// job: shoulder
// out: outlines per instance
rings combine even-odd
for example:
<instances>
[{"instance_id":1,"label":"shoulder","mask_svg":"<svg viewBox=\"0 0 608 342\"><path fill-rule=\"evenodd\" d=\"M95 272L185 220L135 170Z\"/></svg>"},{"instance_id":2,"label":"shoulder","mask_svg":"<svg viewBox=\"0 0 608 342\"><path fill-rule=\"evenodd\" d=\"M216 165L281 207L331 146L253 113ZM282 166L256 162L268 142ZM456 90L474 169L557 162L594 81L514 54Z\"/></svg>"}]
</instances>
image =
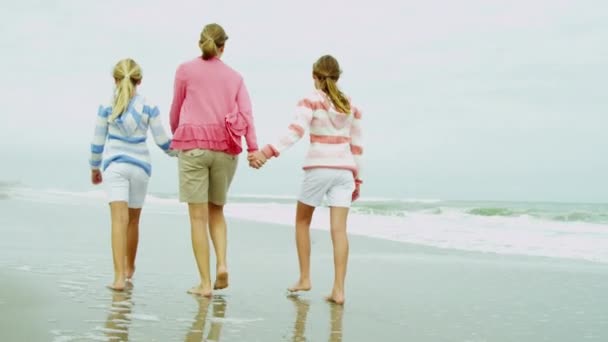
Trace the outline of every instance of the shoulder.
<instances>
[{"instance_id":1,"label":"shoulder","mask_svg":"<svg viewBox=\"0 0 608 342\"><path fill-rule=\"evenodd\" d=\"M239 83L239 84L243 82L243 77L241 73L237 71L237 70L220 59L215 59L212 63L222 70L223 71L223 75L227 76L235 82Z\"/></svg>"},{"instance_id":2,"label":"shoulder","mask_svg":"<svg viewBox=\"0 0 608 342\"><path fill-rule=\"evenodd\" d=\"M361 109L354 103L351 97L345 94L346 97L349 103L351 108L351 112L354 116L355 119L361 119L362 115Z\"/></svg>"},{"instance_id":3,"label":"shoulder","mask_svg":"<svg viewBox=\"0 0 608 342\"><path fill-rule=\"evenodd\" d=\"M298 102L298 107L305 107L312 110L327 109L327 103L326 99L320 91L316 90L306 96L301 98Z\"/></svg>"},{"instance_id":4,"label":"shoulder","mask_svg":"<svg viewBox=\"0 0 608 342\"><path fill-rule=\"evenodd\" d=\"M153 105L148 102L147 98L141 95L137 95L133 100L132 107L135 112L143 114L148 116L152 118L158 116L160 112L157 106Z\"/></svg>"},{"instance_id":5,"label":"shoulder","mask_svg":"<svg viewBox=\"0 0 608 342\"><path fill-rule=\"evenodd\" d=\"M112 111L112 107L110 106L100 105L98 109L98 116L104 118L108 118L110 115Z\"/></svg>"},{"instance_id":6,"label":"shoulder","mask_svg":"<svg viewBox=\"0 0 608 342\"><path fill-rule=\"evenodd\" d=\"M351 103L351 111L353 114L355 119L361 119L362 117L362 113L359 107L356 106Z\"/></svg>"},{"instance_id":7,"label":"shoulder","mask_svg":"<svg viewBox=\"0 0 608 342\"><path fill-rule=\"evenodd\" d=\"M197 63L201 62L198 60L201 58L193 58L178 65L177 69L176 70L176 76L182 76L190 72L191 69L196 67Z\"/></svg>"}]
</instances>

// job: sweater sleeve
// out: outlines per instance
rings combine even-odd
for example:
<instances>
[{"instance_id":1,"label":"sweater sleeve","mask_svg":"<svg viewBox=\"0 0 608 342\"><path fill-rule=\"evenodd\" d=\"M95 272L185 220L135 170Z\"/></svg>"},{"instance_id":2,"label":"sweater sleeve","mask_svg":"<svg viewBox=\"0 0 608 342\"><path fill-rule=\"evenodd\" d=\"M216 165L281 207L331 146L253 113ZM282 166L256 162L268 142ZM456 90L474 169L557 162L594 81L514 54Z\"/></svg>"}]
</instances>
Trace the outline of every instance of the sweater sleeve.
<instances>
[{"instance_id":1,"label":"sweater sleeve","mask_svg":"<svg viewBox=\"0 0 608 342\"><path fill-rule=\"evenodd\" d=\"M238 91L236 99L238 110L245 119L247 123L247 130L245 134L245 138L247 145L247 151L252 152L258 150L257 140L253 117L252 111L252 107L249 94L245 85L242 81L241 85Z\"/></svg>"},{"instance_id":2,"label":"sweater sleeve","mask_svg":"<svg viewBox=\"0 0 608 342\"><path fill-rule=\"evenodd\" d=\"M163 126L162 121L159 114L160 114L158 107L151 107L145 106L144 111L149 117L149 127L156 145L166 153L169 153L169 148L171 143L171 139L167 135Z\"/></svg>"},{"instance_id":3,"label":"sweater sleeve","mask_svg":"<svg viewBox=\"0 0 608 342\"><path fill-rule=\"evenodd\" d=\"M108 132L108 116L111 110L100 105L96 119L96 123L93 138L90 145L91 153L89 162L91 169L95 170L99 169L102 163L102 157Z\"/></svg>"},{"instance_id":4,"label":"sweater sleeve","mask_svg":"<svg viewBox=\"0 0 608 342\"><path fill-rule=\"evenodd\" d=\"M174 93L172 103L170 110L170 122L171 132L175 133L179 124L180 118L181 110L186 94L186 82L182 75L182 69L183 68L179 67L176 72L174 84Z\"/></svg>"},{"instance_id":5,"label":"sweater sleeve","mask_svg":"<svg viewBox=\"0 0 608 342\"><path fill-rule=\"evenodd\" d=\"M310 128L313 112L313 107L309 99L304 99L299 102L296 108L295 118L289 126L287 132L279 139L275 143L266 145L262 150L262 151L267 158L278 157L280 153L292 146L302 138L307 130Z\"/></svg>"},{"instance_id":6,"label":"sweater sleeve","mask_svg":"<svg viewBox=\"0 0 608 342\"><path fill-rule=\"evenodd\" d=\"M362 135L361 123L361 119L362 115L359 109L353 106L354 119L350 131L351 141L350 146L351 152L355 160L357 172L354 179L361 180L361 176L363 148Z\"/></svg>"}]
</instances>

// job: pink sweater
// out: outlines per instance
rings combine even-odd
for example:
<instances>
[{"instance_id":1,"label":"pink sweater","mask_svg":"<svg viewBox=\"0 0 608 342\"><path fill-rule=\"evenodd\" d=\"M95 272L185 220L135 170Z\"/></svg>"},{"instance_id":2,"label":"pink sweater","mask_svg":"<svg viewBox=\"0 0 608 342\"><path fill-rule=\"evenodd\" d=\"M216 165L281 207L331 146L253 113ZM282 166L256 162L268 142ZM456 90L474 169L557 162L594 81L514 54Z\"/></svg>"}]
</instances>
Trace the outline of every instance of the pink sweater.
<instances>
[{"instance_id":1,"label":"pink sweater","mask_svg":"<svg viewBox=\"0 0 608 342\"><path fill-rule=\"evenodd\" d=\"M363 151L361 137L361 113L358 108L351 105L351 113L345 114L337 112L328 97L321 91L316 90L314 94L303 99L297 105L295 120L289 125L288 133L281 138L275 143L267 145L261 150L267 158L278 157L280 153L294 144L304 136L306 130L310 130L310 146L303 166L304 170L315 168L331 168L352 170L356 180L361 180L361 158Z\"/></svg>"},{"instance_id":2,"label":"pink sweater","mask_svg":"<svg viewBox=\"0 0 608 342\"><path fill-rule=\"evenodd\" d=\"M199 57L179 65L175 76L174 95L170 113L170 124L173 135L171 148L177 150L187 150L196 148L227 152L233 154L238 153L231 149L228 142L230 138L226 128L226 120L227 116L240 122L249 151L254 151L258 149L253 121L250 99L242 77L234 70L225 64L218 57L206 61ZM237 143L240 149L241 141L240 136Z\"/></svg>"}]
</instances>

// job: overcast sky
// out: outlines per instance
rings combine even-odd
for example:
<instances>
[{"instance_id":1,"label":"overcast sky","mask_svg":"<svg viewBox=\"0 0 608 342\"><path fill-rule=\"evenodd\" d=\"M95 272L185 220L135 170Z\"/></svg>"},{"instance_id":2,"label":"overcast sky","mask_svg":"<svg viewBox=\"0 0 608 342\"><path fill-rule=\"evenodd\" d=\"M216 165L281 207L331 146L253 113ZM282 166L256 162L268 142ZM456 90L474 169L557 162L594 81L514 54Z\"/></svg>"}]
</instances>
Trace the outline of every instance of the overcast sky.
<instances>
[{"instance_id":1,"label":"overcast sky","mask_svg":"<svg viewBox=\"0 0 608 342\"><path fill-rule=\"evenodd\" d=\"M311 65L322 54L330 53L338 57L344 71L340 85L363 111L366 160L363 194L372 197L607 202L608 99L605 86L608 75L608 3L604 1L517 0L411 1L234 1L43 1L21 0L2 4L0 15L0 93L1 116L4 128L0 181L17 181L36 186L89 189L88 152L97 105L108 102L112 92L111 67L121 58L132 57L143 67L144 79L140 92L160 107L167 127L175 68L198 54L197 40L202 26L213 21L222 24L230 37L223 60L243 74L253 100L259 143L269 142L282 133L292 117L295 103L312 90ZM231 193L296 195L307 141L303 142L260 171L249 170L243 158ZM154 151L152 191L177 192L176 162Z\"/></svg>"}]
</instances>

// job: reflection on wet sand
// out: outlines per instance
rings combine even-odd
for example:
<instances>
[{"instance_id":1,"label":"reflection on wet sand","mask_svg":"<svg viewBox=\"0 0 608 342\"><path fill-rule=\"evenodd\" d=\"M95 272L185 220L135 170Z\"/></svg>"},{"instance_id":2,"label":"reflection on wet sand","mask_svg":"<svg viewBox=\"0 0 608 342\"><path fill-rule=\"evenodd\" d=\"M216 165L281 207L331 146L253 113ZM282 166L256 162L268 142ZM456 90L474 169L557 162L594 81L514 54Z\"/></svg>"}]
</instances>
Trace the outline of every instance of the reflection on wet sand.
<instances>
[{"instance_id":1,"label":"reflection on wet sand","mask_svg":"<svg viewBox=\"0 0 608 342\"><path fill-rule=\"evenodd\" d=\"M309 341L306 337L305 331L308 312L309 312L310 304L309 300L302 299L295 295L289 295L287 298L295 304L296 312L296 318L294 324L292 342L298 342ZM342 330L343 306L329 303L330 313L330 330L328 341L331 342L342 342Z\"/></svg>"},{"instance_id":2,"label":"reflection on wet sand","mask_svg":"<svg viewBox=\"0 0 608 342\"><path fill-rule=\"evenodd\" d=\"M112 302L108 316L103 331L110 341L129 341L129 326L131 322L129 316L131 313L133 304L131 299L132 293L130 288L128 288L124 291L112 291Z\"/></svg>"},{"instance_id":3,"label":"reflection on wet sand","mask_svg":"<svg viewBox=\"0 0 608 342\"><path fill-rule=\"evenodd\" d=\"M329 342L342 342L342 337L343 329L342 325L343 311L344 307L342 305L338 305L334 303L329 303L330 309L330 331Z\"/></svg>"},{"instance_id":4,"label":"reflection on wet sand","mask_svg":"<svg viewBox=\"0 0 608 342\"><path fill-rule=\"evenodd\" d=\"M300 298L296 295L290 295L286 297L295 304L296 312L296 317L294 325L292 342L300 342L307 341L305 334L306 320L310 305L309 301Z\"/></svg>"},{"instance_id":5,"label":"reflection on wet sand","mask_svg":"<svg viewBox=\"0 0 608 342\"><path fill-rule=\"evenodd\" d=\"M220 296L215 296L211 299L204 297L193 297L198 303L199 308L193 323L188 332L185 338L185 342L220 341L220 337L224 316L225 318L226 306L227 304L225 299ZM212 305L212 316L209 320L211 322L209 332L205 340L204 336L206 322L208 321L207 317L210 305Z\"/></svg>"}]
</instances>

